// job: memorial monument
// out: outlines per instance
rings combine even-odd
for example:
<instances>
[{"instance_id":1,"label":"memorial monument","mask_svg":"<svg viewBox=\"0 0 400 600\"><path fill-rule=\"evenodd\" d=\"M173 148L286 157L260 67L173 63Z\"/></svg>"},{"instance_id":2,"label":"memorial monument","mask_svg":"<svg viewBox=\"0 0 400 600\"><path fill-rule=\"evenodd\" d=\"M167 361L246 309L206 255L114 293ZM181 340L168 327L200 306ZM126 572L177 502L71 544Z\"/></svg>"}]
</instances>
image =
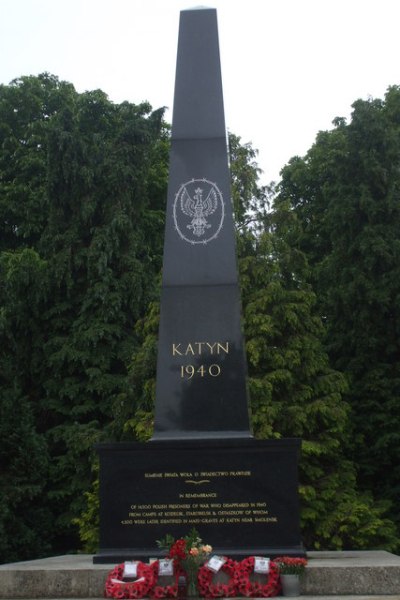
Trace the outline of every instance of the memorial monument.
<instances>
[{"instance_id":1,"label":"memorial monument","mask_svg":"<svg viewBox=\"0 0 400 600\"><path fill-rule=\"evenodd\" d=\"M137 557L143 559L158 555L156 540L170 533L176 537L183 536L194 526L216 552L227 556L303 554L299 526L297 468L300 439L255 441L251 436L246 381L246 364L242 334L240 303L220 65L216 10L200 8L181 12L174 103L163 268L154 433L148 444L128 443L100 444L100 549L93 562L117 562Z\"/></svg>"},{"instance_id":2,"label":"memorial monument","mask_svg":"<svg viewBox=\"0 0 400 600\"><path fill-rule=\"evenodd\" d=\"M154 439L218 438L227 437L250 438L246 384L246 370L240 319L240 303L229 173L216 14L214 9L183 10L181 14L175 86L163 268Z\"/></svg>"}]
</instances>

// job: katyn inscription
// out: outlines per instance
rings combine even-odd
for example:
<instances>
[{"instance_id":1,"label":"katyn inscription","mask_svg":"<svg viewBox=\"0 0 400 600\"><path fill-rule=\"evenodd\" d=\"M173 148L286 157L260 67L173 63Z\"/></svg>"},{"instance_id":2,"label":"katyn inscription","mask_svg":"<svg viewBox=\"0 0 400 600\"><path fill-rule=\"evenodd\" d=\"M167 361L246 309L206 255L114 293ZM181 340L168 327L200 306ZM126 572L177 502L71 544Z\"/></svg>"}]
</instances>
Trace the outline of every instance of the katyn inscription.
<instances>
[{"instance_id":1,"label":"katyn inscription","mask_svg":"<svg viewBox=\"0 0 400 600\"><path fill-rule=\"evenodd\" d=\"M186 344L180 343L182 342L172 344L172 355L187 356L187 355L196 356L200 356L206 354L212 355L216 354L218 355L221 353L229 354L229 341L223 343L217 342L212 343L206 342L195 342Z\"/></svg>"}]
</instances>

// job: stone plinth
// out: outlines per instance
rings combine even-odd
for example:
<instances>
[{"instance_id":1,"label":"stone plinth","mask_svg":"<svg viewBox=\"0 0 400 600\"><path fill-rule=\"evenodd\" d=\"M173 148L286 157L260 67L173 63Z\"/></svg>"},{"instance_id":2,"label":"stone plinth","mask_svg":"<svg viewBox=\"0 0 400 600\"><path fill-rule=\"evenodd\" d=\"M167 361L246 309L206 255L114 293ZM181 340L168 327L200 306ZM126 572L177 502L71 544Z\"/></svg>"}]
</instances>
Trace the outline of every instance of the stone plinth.
<instances>
[{"instance_id":1,"label":"stone plinth","mask_svg":"<svg viewBox=\"0 0 400 600\"><path fill-rule=\"evenodd\" d=\"M302 593L308 600L320 600L327 597L337 597L349 600L383 599L400 600L400 557L383 551L362 551L360 552L312 552L308 554L309 562L303 582ZM114 564L92 564L92 555L70 555L24 562L0 565L0 598L9 600L18 599L77 599L102 598L105 579Z\"/></svg>"},{"instance_id":2,"label":"stone plinth","mask_svg":"<svg viewBox=\"0 0 400 600\"><path fill-rule=\"evenodd\" d=\"M342 552L308 552L309 562L303 584L303 595L316 595L320 594L342 596L350 595L375 594L400 594L400 557L384 551L347 551Z\"/></svg>"}]
</instances>

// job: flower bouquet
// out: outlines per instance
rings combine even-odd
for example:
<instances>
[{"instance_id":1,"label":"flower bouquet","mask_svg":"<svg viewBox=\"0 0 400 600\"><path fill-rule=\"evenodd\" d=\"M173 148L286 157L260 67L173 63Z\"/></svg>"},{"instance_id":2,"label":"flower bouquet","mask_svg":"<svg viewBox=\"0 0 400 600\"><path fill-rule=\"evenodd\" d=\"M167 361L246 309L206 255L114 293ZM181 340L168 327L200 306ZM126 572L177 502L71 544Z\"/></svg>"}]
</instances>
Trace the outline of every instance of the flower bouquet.
<instances>
[{"instance_id":1,"label":"flower bouquet","mask_svg":"<svg viewBox=\"0 0 400 600\"><path fill-rule=\"evenodd\" d=\"M176 540L172 535L168 534L161 540L157 540L158 547L167 550L167 556L173 559L179 563L186 574L187 586L187 596L198 596L198 591L197 580L199 568L206 562L212 550L212 547L203 543L196 529L194 527L187 536Z\"/></svg>"},{"instance_id":2,"label":"flower bouquet","mask_svg":"<svg viewBox=\"0 0 400 600\"><path fill-rule=\"evenodd\" d=\"M287 575L285 574L296 575L301 575L304 573L307 563L307 559L298 557L281 556L283 557L277 557L274 561L278 566L280 574Z\"/></svg>"},{"instance_id":3,"label":"flower bouquet","mask_svg":"<svg viewBox=\"0 0 400 600\"><path fill-rule=\"evenodd\" d=\"M304 573L307 562L306 558L283 556L274 559L278 566L282 588L282 592L284 596L300 596L300 576Z\"/></svg>"}]
</instances>

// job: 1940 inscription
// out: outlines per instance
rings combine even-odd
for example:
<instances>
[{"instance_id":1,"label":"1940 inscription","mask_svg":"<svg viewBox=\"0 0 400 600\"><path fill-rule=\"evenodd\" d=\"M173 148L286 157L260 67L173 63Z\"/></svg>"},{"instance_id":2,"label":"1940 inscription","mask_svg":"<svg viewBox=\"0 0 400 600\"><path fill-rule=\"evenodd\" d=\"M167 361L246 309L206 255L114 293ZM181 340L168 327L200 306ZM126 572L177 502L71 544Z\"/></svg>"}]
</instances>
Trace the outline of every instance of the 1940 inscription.
<instances>
[{"instance_id":1,"label":"1940 inscription","mask_svg":"<svg viewBox=\"0 0 400 600\"><path fill-rule=\"evenodd\" d=\"M172 343L172 356L176 357L197 356L216 356L229 354L229 342L193 342L185 344L181 342ZM204 377L218 377L222 371L221 366L217 363L211 364L202 364L198 365L188 364L180 364L180 377L183 379L191 379L195 376Z\"/></svg>"}]
</instances>

